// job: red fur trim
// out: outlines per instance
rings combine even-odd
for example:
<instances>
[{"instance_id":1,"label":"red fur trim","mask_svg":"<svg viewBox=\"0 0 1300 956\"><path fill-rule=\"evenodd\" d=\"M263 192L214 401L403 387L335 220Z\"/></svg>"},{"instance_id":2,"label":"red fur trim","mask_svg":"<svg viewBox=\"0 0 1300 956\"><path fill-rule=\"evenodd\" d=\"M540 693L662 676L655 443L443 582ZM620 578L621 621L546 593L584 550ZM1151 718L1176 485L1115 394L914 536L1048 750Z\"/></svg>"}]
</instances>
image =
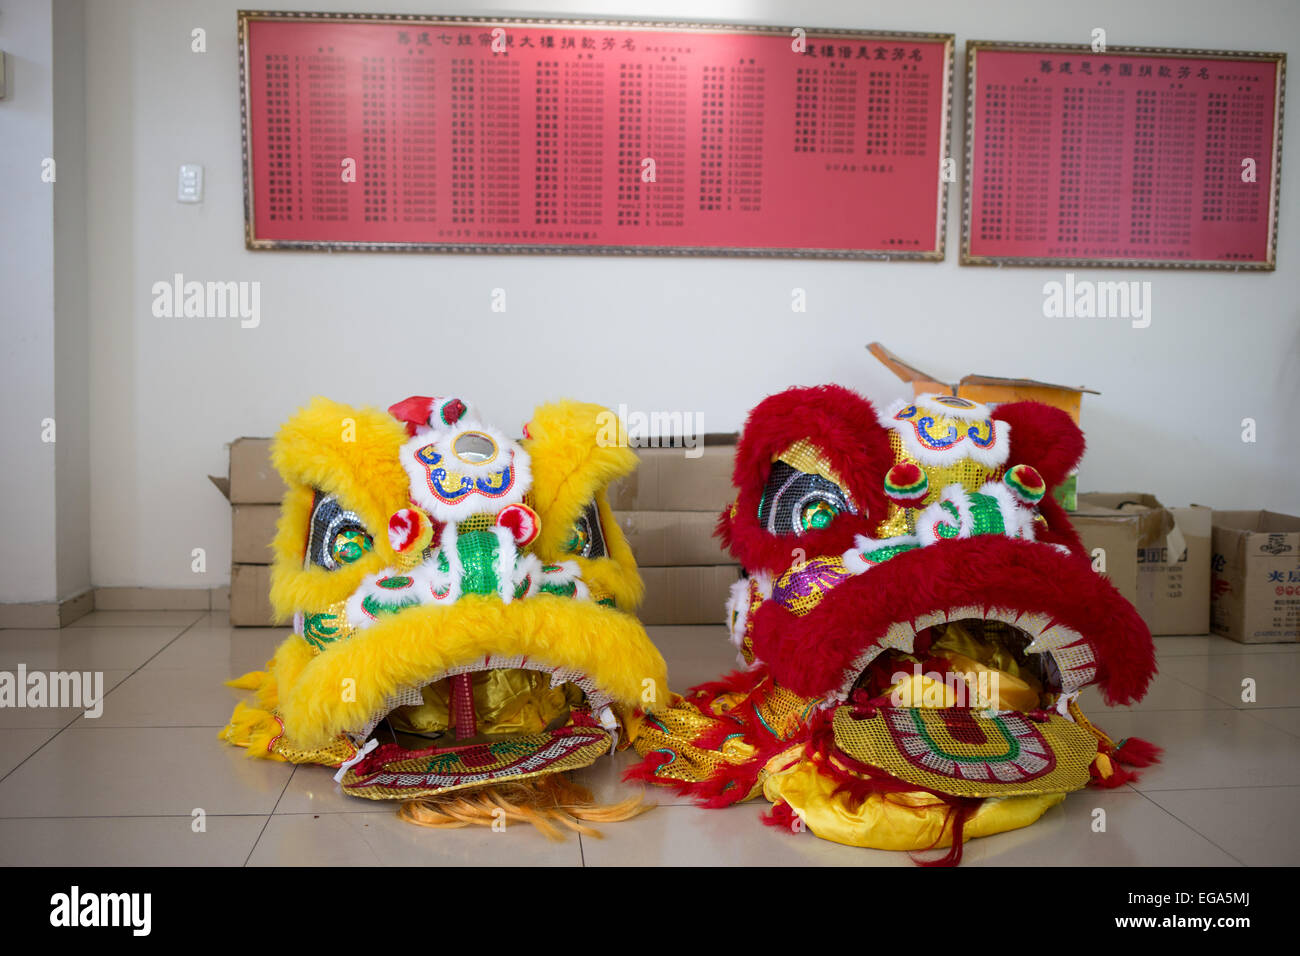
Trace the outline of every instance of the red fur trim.
<instances>
[{"instance_id":1,"label":"red fur trim","mask_svg":"<svg viewBox=\"0 0 1300 956\"><path fill-rule=\"evenodd\" d=\"M782 800L773 805L770 812L760 815L760 820L766 825L784 829L791 833L795 832L796 825L795 821L799 819L788 803Z\"/></svg>"},{"instance_id":2,"label":"red fur trim","mask_svg":"<svg viewBox=\"0 0 1300 956\"><path fill-rule=\"evenodd\" d=\"M1038 471L1050 489L1062 483L1083 456L1086 447L1083 434L1071 417L1063 410L1035 401L1022 401L998 405L991 414L994 419L1007 422L1011 427L1008 467L1019 464L1031 465Z\"/></svg>"},{"instance_id":3,"label":"red fur trim","mask_svg":"<svg viewBox=\"0 0 1300 956\"><path fill-rule=\"evenodd\" d=\"M1038 512L1045 518L1047 525L1045 529L1041 527L1036 529L1036 540L1046 544L1059 544L1064 545L1074 552L1091 560L1090 556L1083 545L1063 506L1049 492L1037 505Z\"/></svg>"},{"instance_id":4,"label":"red fur trim","mask_svg":"<svg viewBox=\"0 0 1300 956\"><path fill-rule=\"evenodd\" d=\"M724 511L716 531L729 551L748 569L778 573L791 565L793 547L801 548L808 556L841 553L851 547L856 534L869 534L886 513L887 503L883 488L884 474L894 461L886 430L879 424L873 405L857 393L837 385L792 388L765 399L751 411L737 447L732 483L739 489L734 518ZM827 528L800 535L772 535L758 523L758 507L774 458L803 438L815 444L844 483L860 513L856 516L845 513L836 517Z\"/></svg>"},{"instance_id":5,"label":"red fur trim","mask_svg":"<svg viewBox=\"0 0 1300 956\"><path fill-rule=\"evenodd\" d=\"M1099 666L1096 679L1108 704L1127 704L1141 698L1157 669L1149 630L1134 608L1079 555L1067 555L1038 543L990 535L946 541L899 555L839 585L814 609L800 618L774 602L766 602L754 615L753 645L756 655L766 662L774 681L805 697L817 697L840 686L857 655L886 632L890 623L957 606L1002 607L1044 613L1090 640Z\"/></svg>"},{"instance_id":6,"label":"red fur trim","mask_svg":"<svg viewBox=\"0 0 1300 956\"><path fill-rule=\"evenodd\" d=\"M1126 765L1138 767L1146 767L1159 762L1163 749L1140 738L1130 737L1121 741L1113 757Z\"/></svg>"}]
</instances>

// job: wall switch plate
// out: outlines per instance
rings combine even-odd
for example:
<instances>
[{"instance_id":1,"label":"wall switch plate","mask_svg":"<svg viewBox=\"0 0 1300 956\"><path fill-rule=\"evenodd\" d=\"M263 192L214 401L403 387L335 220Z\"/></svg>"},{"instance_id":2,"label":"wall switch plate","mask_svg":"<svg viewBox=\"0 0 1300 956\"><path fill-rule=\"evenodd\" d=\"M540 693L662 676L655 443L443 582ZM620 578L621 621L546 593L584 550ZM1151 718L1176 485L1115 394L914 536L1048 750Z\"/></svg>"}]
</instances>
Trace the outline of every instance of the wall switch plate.
<instances>
[{"instance_id":1,"label":"wall switch plate","mask_svg":"<svg viewBox=\"0 0 1300 956\"><path fill-rule=\"evenodd\" d=\"M177 200L184 203L200 203L203 198L203 166L196 164L182 164L179 169Z\"/></svg>"}]
</instances>

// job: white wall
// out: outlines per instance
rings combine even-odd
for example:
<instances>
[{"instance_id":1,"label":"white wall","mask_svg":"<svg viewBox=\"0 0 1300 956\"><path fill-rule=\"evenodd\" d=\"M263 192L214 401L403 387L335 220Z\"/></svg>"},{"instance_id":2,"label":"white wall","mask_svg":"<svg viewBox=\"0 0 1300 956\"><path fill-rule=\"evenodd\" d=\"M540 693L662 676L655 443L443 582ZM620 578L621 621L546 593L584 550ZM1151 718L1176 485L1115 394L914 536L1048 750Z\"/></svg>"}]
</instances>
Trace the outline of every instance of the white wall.
<instances>
[{"instance_id":1,"label":"white wall","mask_svg":"<svg viewBox=\"0 0 1300 956\"><path fill-rule=\"evenodd\" d=\"M212 586L228 579L229 508L203 476L225 469L224 443L240 434L266 435L313 393L381 406L412 393L464 394L505 427L518 428L536 402L565 394L643 409L700 410L710 431L735 428L758 398L792 384L839 380L883 401L903 390L863 349L874 338L943 377L975 372L1029 376L1096 387L1083 412L1092 446L1081 473L1084 487L1153 491L1169 502L1300 510L1295 414L1300 408L1300 272L1300 152L1294 115L1287 131L1278 271L1272 274L1124 272L1117 277L1152 281L1155 321L1142 331L1123 321L1046 320L1041 316L1042 284L1060 273L958 267L960 189L949 193L949 258L942 264L832 262L249 253L243 247L235 1L98 0L87 13L90 352L91 572L95 585ZM1093 26L1104 26L1110 43L1299 51L1300 5L1285 1L1227 4L1214 0L1053 4L952 0L910 5L827 2L614 2L567 1L561 6L519 0L504 12L469 0L384 0L375 9L389 12L709 18L813 26L955 32L960 64L968 38L1085 42ZM260 280L263 320L255 330L229 320L153 319L150 286L176 272L202 280ZM175 203L176 169L184 161L205 165L207 196L201 207ZM275 8L356 10L363 0L282 0ZM505 287L510 311L503 317L488 310L491 289ZM790 289L808 290L809 314L791 316ZM42 399L5 384L30 418ZM189 53L190 30L208 30L208 53ZM1259 442L1241 443L1240 422L1257 418ZM191 572L191 548L207 549L208 573ZM39 458L29 458L20 475L36 487ZM960 144L963 96L958 92L953 137ZM5 578L20 567L6 554Z\"/></svg>"},{"instance_id":2,"label":"white wall","mask_svg":"<svg viewBox=\"0 0 1300 956\"><path fill-rule=\"evenodd\" d=\"M7 1L0 5L0 48L7 54L8 94L0 103L0 267L0 324L4 343L0 355L0 483L0 602L50 601L56 597L55 445L42 441L42 420L55 416L54 244L53 227L54 186L41 180L42 161L54 154L52 17L50 0Z\"/></svg>"}]
</instances>

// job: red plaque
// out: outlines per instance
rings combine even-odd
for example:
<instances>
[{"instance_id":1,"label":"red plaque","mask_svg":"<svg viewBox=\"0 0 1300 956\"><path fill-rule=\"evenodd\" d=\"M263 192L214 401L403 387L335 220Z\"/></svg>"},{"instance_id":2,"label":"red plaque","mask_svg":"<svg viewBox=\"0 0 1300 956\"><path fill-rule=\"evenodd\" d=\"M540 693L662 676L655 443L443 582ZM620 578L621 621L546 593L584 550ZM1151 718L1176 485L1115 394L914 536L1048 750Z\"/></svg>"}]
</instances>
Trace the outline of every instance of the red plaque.
<instances>
[{"instance_id":1,"label":"red plaque","mask_svg":"<svg viewBox=\"0 0 1300 956\"><path fill-rule=\"evenodd\" d=\"M1275 266L1285 54L1246 53L1116 47L1095 53L1090 47L973 41L967 47L966 181L963 210L962 264L1153 266L1272 270Z\"/></svg>"},{"instance_id":2,"label":"red plaque","mask_svg":"<svg viewBox=\"0 0 1300 956\"><path fill-rule=\"evenodd\" d=\"M282 248L434 251L715 254L942 259L953 36L627 21L520 20L244 12L240 16L244 120L246 243L250 249Z\"/></svg>"}]
</instances>

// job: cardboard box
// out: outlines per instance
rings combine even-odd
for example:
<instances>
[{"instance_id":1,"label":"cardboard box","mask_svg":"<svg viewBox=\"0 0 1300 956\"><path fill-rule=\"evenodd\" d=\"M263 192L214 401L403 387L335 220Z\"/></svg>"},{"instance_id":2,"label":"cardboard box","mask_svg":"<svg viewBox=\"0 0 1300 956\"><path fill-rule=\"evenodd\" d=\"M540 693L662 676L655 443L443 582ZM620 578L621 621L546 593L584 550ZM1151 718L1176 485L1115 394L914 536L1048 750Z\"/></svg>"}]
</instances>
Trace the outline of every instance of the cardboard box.
<instances>
[{"instance_id":1,"label":"cardboard box","mask_svg":"<svg viewBox=\"0 0 1300 956\"><path fill-rule=\"evenodd\" d=\"M1172 518L1153 496L1137 493L1104 493L1092 492L1079 495L1077 510L1069 517L1085 547L1093 557L1094 567L1116 587L1122 596L1137 607L1138 601L1138 552L1143 549L1165 546L1168 535L1173 526Z\"/></svg>"},{"instance_id":2,"label":"cardboard box","mask_svg":"<svg viewBox=\"0 0 1300 956\"><path fill-rule=\"evenodd\" d=\"M867 345L868 350L903 381L912 385L914 397L929 393L948 394L991 405L1024 400L1039 401L1067 412L1075 423L1080 421L1082 394L1100 394L1092 389L1054 384L1026 378L1011 378L971 374L954 383L942 382L935 377L912 366L877 342ZM1074 511L1077 506L1077 471L1055 490L1054 494L1067 510Z\"/></svg>"},{"instance_id":3,"label":"cardboard box","mask_svg":"<svg viewBox=\"0 0 1300 956\"><path fill-rule=\"evenodd\" d=\"M640 567L699 566L734 564L734 559L724 551L720 542L712 535L718 515L708 511L635 511L631 512L615 512L614 516L627 540Z\"/></svg>"},{"instance_id":4,"label":"cardboard box","mask_svg":"<svg viewBox=\"0 0 1300 956\"><path fill-rule=\"evenodd\" d=\"M272 559L271 546L275 535L280 509L278 505L232 505L232 563L237 564L270 564Z\"/></svg>"},{"instance_id":5,"label":"cardboard box","mask_svg":"<svg viewBox=\"0 0 1300 956\"><path fill-rule=\"evenodd\" d=\"M1210 577L1212 509L1193 504L1187 508L1173 507L1167 508L1174 525L1163 542L1138 550L1138 609L1153 635L1203 635L1210 631Z\"/></svg>"},{"instance_id":6,"label":"cardboard box","mask_svg":"<svg viewBox=\"0 0 1300 956\"><path fill-rule=\"evenodd\" d=\"M284 495L286 488L280 476L270 463L270 438L240 437L230 444L229 471L229 500L234 504L278 504Z\"/></svg>"},{"instance_id":7,"label":"cardboard box","mask_svg":"<svg viewBox=\"0 0 1300 956\"><path fill-rule=\"evenodd\" d=\"M1200 506L1167 509L1154 495L1133 492L1115 493L1092 492L1079 495L1078 508L1070 517L1087 550L1094 555L1094 566L1101 570L1099 551L1104 553L1104 575L1136 607L1153 634L1207 634L1209 625L1209 541L1210 509Z\"/></svg>"},{"instance_id":8,"label":"cardboard box","mask_svg":"<svg viewBox=\"0 0 1300 956\"><path fill-rule=\"evenodd\" d=\"M725 609L731 585L740 578L740 568L735 565L718 566L666 567L650 567L640 569L646 587L645 596L639 615L644 625L672 625L717 624L724 622L726 616Z\"/></svg>"},{"instance_id":9,"label":"cardboard box","mask_svg":"<svg viewBox=\"0 0 1300 956\"><path fill-rule=\"evenodd\" d=\"M1240 643L1286 643L1300 641L1300 517L1265 511L1217 511L1213 512L1212 541L1212 596L1211 615L1213 631Z\"/></svg>"},{"instance_id":10,"label":"cardboard box","mask_svg":"<svg viewBox=\"0 0 1300 956\"><path fill-rule=\"evenodd\" d=\"M270 578L270 565L237 565L232 566L231 577L229 617L232 626L247 626L264 627L273 625L273 615L269 600Z\"/></svg>"},{"instance_id":11,"label":"cardboard box","mask_svg":"<svg viewBox=\"0 0 1300 956\"><path fill-rule=\"evenodd\" d=\"M698 457L687 457L687 450L682 448L637 448L640 465L633 473L609 486L608 501L614 511L702 511L716 514L735 498L731 478L735 448L733 444L707 445L690 451Z\"/></svg>"}]
</instances>

